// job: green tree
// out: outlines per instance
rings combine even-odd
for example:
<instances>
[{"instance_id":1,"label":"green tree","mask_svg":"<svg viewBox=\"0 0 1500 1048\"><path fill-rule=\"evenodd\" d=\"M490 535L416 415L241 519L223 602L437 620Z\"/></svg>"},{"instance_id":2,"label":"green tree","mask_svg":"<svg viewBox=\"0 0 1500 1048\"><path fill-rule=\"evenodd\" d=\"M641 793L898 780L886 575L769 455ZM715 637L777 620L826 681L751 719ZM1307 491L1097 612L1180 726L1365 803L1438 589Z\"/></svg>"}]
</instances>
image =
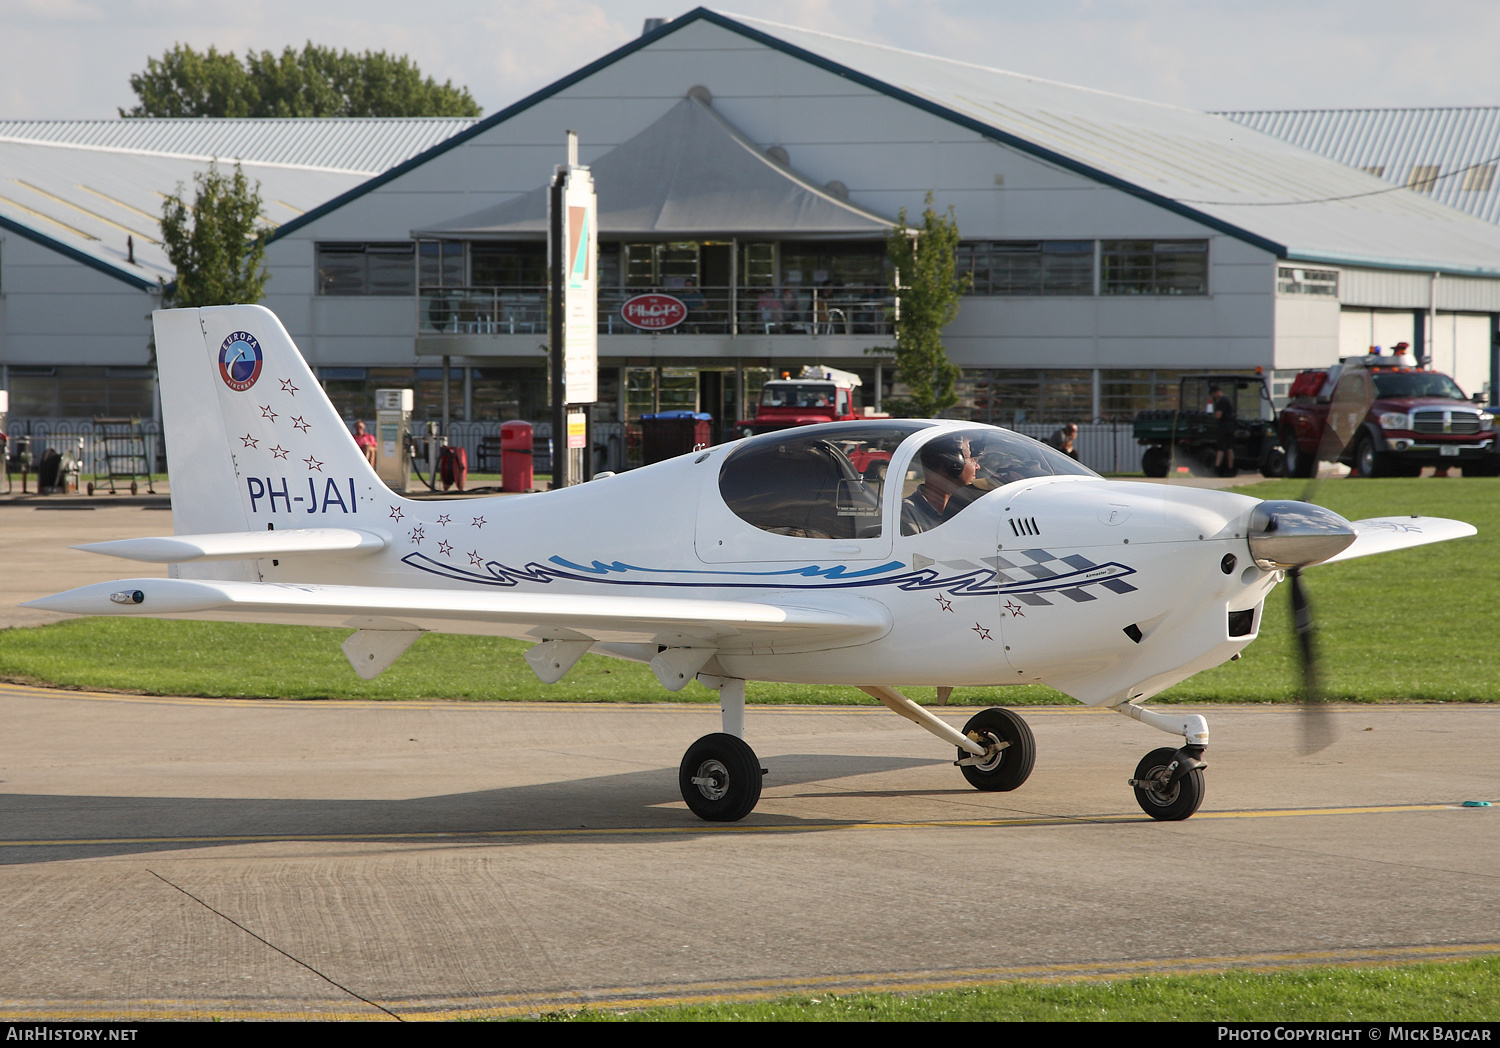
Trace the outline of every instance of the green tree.
<instances>
[{"instance_id":1,"label":"green tree","mask_svg":"<svg viewBox=\"0 0 1500 1048\"><path fill-rule=\"evenodd\" d=\"M233 52L220 54L211 46L204 55L180 43L159 58L148 59L148 69L129 78L139 102L131 110L119 109L121 117L342 117L479 116L482 111L466 88L424 77L410 57L367 51L361 54L308 44L299 52L289 46L278 56L269 51L247 52L243 63Z\"/></svg>"},{"instance_id":2,"label":"green tree","mask_svg":"<svg viewBox=\"0 0 1500 1048\"><path fill-rule=\"evenodd\" d=\"M893 290L899 300L899 316L895 321L897 379L907 387L908 396L892 404L894 410L918 417L935 417L958 401L954 386L962 371L948 359L941 333L956 317L960 297L972 284L972 275L956 276L956 259L960 235L952 207L942 216L932 209L932 194L928 192L921 227L909 229L904 207L887 239L887 256L893 267Z\"/></svg>"},{"instance_id":3,"label":"green tree","mask_svg":"<svg viewBox=\"0 0 1500 1048\"><path fill-rule=\"evenodd\" d=\"M266 247L256 225L262 206L258 181L252 189L238 164L230 177L213 166L193 176L198 190L192 205L183 200L183 185L163 203L161 226L166 250L178 277L164 300L164 305L193 307L257 302L262 297L269 274L261 266Z\"/></svg>"}]
</instances>

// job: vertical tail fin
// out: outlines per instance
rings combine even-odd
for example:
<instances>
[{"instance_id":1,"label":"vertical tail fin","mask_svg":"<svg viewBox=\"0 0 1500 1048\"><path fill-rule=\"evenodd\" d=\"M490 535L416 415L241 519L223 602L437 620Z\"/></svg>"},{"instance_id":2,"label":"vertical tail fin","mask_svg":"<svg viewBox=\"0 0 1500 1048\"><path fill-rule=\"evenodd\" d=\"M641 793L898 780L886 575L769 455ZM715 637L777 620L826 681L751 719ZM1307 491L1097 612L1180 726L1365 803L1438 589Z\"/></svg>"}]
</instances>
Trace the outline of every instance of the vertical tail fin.
<instances>
[{"instance_id":1,"label":"vertical tail fin","mask_svg":"<svg viewBox=\"0 0 1500 1048\"><path fill-rule=\"evenodd\" d=\"M155 312L154 320L175 534L355 525L376 522L375 496L394 497L378 479L277 317L263 306L239 305Z\"/></svg>"}]
</instances>

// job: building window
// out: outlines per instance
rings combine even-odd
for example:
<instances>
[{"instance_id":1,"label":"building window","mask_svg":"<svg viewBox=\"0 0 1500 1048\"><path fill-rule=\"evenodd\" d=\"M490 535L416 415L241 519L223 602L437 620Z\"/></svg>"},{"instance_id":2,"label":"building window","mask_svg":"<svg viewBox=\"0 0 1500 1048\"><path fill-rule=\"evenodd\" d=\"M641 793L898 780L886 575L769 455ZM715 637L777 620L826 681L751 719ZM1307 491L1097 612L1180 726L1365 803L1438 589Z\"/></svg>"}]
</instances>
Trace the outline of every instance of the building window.
<instances>
[{"instance_id":1,"label":"building window","mask_svg":"<svg viewBox=\"0 0 1500 1048\"><path fill-rule=\"evenodd\" d=\"M1481 164L1469 168L1465 171L1462 189L1466 191L1487 192L1492 188L1496 168L1496 164Z\"/></svg>"},{"instance_id":2,"label":"building window","mask_svg":"<svg viewBox=\"0 0 1500 1048\"><path fill-rule=\"evenodd\" d=\"M1440 165L1416 165L1410 171L1407 182L1407 187L1422 192L1431 192L1435 187L1440 174Z\"/></svg>"},{"instance_id":3,"label":"building window","mask_svg":"<svg viewBox=\"0 0 1500 1048\"><path fill-rule=\"evenodd\" d=\"M419 282L421 287L458 287L464 285L464 244L460 241L420 241L418 247L419 269Z\"/></svg>"},{"instance_id":4,"label":"building window","mask_svg":"<svg viewBox=\"0 0 1500 1048\"><path fill-rule=\"evenodd\" d=\"M518 243L494 243L472 242L470 246L470 287L521 287L540 288L548 285L546 244Z\"/></svg>"},{"instance_id":5,"label":"building window","mask_svg":"<svg viewBox=\"0 0 1500 1048\"><path fill-rule=\"evenodd\" d=\"M974 279L969 294L984 296L1046 296L1050 295L1087 296L1093 294L1094 249L1093 241L978 241L959 244L957 264L958 273L971 273Z\"/></svg>"},{"instance_id":6,"label":"building window","mask_svg":"<svg viewBox=\"0 0 1500 1048\"><path fill-rule=\"evenodd\" d=\"M326 243L317 245L318 294L328 296L409 296L415 293L415 245L410 242L398 243Z\"/></svg>"},{"instance_id":7,"label":"building window","mask_svg":"<svg viewBox=\"0 0 1500 1048\"><path fill-rule=\"evenodd\" d=\"M1131 240L1127 241L1103 241L1102 249L1101 293L1107 295L1206 295L1208 291L1208 242L1204 240Z\"/></svg>"},{"instance_id":8,"label":"building window","mask_svg":"<svg viewBox=\"0 0 1500 1048\"><path fill-rule=\"evenodd\" d=\"M1279 266L1277 272L1277 289L1279 294L1288 295L1294 294L1332 296L1336 297L1338 293L1338 271L1287 266Z\"/></svg>"}]
</instances>

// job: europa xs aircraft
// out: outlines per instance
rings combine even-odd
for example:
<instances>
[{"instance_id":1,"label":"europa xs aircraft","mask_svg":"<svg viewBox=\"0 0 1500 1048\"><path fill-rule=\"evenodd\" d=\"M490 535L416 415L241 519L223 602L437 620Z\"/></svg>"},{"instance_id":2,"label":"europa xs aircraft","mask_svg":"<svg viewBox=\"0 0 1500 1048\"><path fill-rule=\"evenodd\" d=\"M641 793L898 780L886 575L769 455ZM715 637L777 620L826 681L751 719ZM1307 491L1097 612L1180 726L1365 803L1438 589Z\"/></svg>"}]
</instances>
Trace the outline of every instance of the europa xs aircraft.
<instances>
[{"instance_id":1,"label":"europa xs aircraft","mask_svg":"<svg viewBox=\"0 0 1500 1048\"><path fill-rule=\"evenodd\" d=\"M588 650L647 663L670 692L696 679L720 692L724 730L693 742L680 765L680 793L704 820L743 819L759 800L764 770L743 737L746 680L855 685L956 748L961 772L979 790L1016 790L1032 771L1035 744L1025 721L1005 708L982 710L961 731L901 695L897 687L1045 683L1086 704L1113 709L1183 741L1148 753L1130 780L1141 808L1155 819L1186 819L1203 800L1204 717L1148 710L1141 702L1195 673L1233 658L1258 635L1264 600L1283 575L1313 565L1474 534L1469 524L1433 518L1383 518L1352 522L1307 502L1269 502L1222 492L1107 481L1041 444L1003 429L949 421L875 420L807 427L753 437L553 493L425 503L396 496L377 479L276 316L258 306L156 312L154 320L171 476L174 535L93 544L82 549L171 566L169 579L132 579L80 588L30 605L63 612L353 627L343 649L358 673L374 678L426 631L512 636L536 642L525 658L543 682L559 681Z\"/></svg>"}]
</instances>

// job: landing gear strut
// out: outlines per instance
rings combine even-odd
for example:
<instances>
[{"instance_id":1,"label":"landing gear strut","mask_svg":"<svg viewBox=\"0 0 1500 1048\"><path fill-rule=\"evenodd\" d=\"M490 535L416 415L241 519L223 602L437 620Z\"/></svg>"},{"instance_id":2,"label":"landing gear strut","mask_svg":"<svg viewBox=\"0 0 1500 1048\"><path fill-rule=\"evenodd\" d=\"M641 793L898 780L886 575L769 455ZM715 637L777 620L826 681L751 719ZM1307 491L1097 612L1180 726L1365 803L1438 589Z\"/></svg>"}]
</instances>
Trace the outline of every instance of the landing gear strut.
<instances>
[{"instance_id":1,"label":"landing gear strut","mask_svg":"<svg viewBox=\"0 0 1500 1048\"><path fill-rule=\"evenodd\" d=\"M1129 783L1133 787L1137 803L1148 816L1161 821L1181 821L1193 815L1201 805L1206 791L1203 770L1207 765L1201 759L1210 738L1205 718L1199 715L1167 714L1129 703L1114 707L1119 712L1166 732L1183 736L1184 745L1177 749L1166 747L1153 750L1142 759Z\"/></svg>"}]
</instances>

